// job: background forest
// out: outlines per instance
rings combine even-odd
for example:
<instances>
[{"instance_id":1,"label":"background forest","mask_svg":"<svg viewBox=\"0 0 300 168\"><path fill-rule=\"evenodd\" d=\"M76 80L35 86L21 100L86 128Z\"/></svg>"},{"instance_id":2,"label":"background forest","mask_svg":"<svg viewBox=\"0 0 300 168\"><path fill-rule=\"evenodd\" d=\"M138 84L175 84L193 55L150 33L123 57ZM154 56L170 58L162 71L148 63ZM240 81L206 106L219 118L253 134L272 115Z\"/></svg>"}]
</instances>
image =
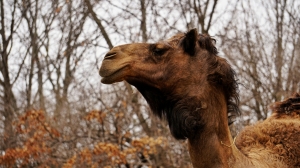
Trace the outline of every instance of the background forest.
<instances>
[{"instance_id":1,"label":"background forest","mask_svg":"<svg viewBox=\"0 0 300 168\"><path fill-rule=\"evenodd\" d=\"M114 0L53 0L49 1L39 0L0 0L0 167L133 167L191 167L185 142L175 140L171 137L166 123L153 116L145 101L135 88L125 83L110 85L101 84L98 69L105 53L115 45L134 42L154 42L168 38L179 32L185 32L193 27L202 33L207 33L216 38L220 55L228 60L236 72L240 83L240 104L241 114L231 126L233 137L245 126L264 119L270 115L269 104L281 100L292 93L300 91L300 1L294 0L219 1L215 0Z\"/></svg>"}]
</instances>

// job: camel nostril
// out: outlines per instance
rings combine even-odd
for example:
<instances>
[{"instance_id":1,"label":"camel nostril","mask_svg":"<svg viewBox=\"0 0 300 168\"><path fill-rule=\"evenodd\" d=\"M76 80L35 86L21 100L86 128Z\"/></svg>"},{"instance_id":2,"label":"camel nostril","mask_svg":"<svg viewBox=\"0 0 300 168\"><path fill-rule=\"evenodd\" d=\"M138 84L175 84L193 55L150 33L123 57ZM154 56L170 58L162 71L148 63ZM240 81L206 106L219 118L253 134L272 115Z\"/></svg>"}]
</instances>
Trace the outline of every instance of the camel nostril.
<instances>
[{"instance_id":1,"label":"camel nostril","mask_svg":"<svg viewBox=\"0 0 300 168\"><path fill-rule=\"evenodd\" d=\"M106 54L104 58L104 59L108 59L112 58L118 54L115 52L110 52Z\"/></svg>"}]
</instances>

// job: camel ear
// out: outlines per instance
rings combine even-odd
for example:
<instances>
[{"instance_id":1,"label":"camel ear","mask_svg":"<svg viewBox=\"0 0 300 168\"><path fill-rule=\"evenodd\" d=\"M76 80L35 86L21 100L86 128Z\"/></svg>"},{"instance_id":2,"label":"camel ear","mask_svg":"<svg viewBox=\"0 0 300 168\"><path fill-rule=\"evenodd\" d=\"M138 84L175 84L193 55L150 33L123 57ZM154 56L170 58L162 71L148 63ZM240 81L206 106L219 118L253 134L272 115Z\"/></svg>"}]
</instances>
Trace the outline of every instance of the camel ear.
<instances>
[{"instance_id":1,"label":"camel ear","mask_svg":"<svg viewBox=\"0 0 300 168\"><path fill-rule=\"evenodd\" d=\"M190 31L186 33L185 37L182 42L182 45L185 52L192 56L195 54L195 50L198 34L197 30L195 29L191 29Z\"/></svg>"}]
</instances>

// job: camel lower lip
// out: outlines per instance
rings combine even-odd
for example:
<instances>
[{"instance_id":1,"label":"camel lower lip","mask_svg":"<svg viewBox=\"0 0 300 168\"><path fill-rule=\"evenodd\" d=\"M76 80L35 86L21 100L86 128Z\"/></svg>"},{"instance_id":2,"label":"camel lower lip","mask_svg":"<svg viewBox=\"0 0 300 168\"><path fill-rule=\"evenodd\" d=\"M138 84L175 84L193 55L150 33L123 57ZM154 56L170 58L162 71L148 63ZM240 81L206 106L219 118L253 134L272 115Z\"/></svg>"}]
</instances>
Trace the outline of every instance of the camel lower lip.
<instances>
[{"instance_id":1,"label":"camel lower lip","mask_svg":"<svg viewBox=\"0 0 300 168\"><path fill-rule=\"evenodd\" d=\"M124 79L120 78L116 77L118 76L109 76L107 77L103 77L101 80L102 83L105 84L110 84L122 81Z\"/></svg>"},{"instance_id":2,"label":"camel lower lip","mask_svg":"<svg viewBox=\"0 0 300 168\"><path fill-rule=\"evenodd\" d=\"M106 84L110 84L115 83L113 81L109 80L109 78L104 77L101 79L101 83Z\"/></svg>"}]
</instances>

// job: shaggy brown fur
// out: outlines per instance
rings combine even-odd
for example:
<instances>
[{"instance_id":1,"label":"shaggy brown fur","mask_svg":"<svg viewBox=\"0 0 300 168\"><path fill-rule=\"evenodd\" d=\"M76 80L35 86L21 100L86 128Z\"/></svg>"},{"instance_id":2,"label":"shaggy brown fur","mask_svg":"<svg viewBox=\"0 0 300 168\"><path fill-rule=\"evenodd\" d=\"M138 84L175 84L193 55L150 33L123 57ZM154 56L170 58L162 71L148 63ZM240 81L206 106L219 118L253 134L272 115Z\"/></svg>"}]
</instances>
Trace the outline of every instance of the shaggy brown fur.
<instances>
[{"instance_id":1,"label":"shaggy brown fur","mask_svg":"<svg viewBox=\"0 0 300 168\"><path fill-rule=\"evenodd\" d=\"M252 159L259 160L266 156L275 158L282 161L288 167L300 167L300 96L297 92L295 95L289 98L284 101L275 103L271 107L273 111L272 116L263 122L261 122L253 126L249 126L244 129L237 138L236 145L240 150L246 156Z\"/></svg>"},{"instance_id":2,"label":"shaggy brown fur","mask_svg":"<svg viewBox=\"0 0 300 168\"><path fill-rule=\"evenodd\" d=\"M209 167L220 167L224 168L231 167L257 167L261 168L270 167L300 167L300 120L299 116L300 102L299 93L282 102L275 103L272 107L274 114L265 121L249 127L239 134L235 141L231 137L228 125L231 116L238 114L238 94L235 73L225 59L217 56L218 52L214 44L214 39L207 35L199 35L195 29L184 34L178 34L167 40L152 44L144 43L135 43L114 47L104 58L100 71L103 83L109 84L125 80L136 87L145 98L154 114L168 121L169 127L172 134L176 139L188 139L189 152L194 167L200 168Z\"/></svg>"}]
</instances>

